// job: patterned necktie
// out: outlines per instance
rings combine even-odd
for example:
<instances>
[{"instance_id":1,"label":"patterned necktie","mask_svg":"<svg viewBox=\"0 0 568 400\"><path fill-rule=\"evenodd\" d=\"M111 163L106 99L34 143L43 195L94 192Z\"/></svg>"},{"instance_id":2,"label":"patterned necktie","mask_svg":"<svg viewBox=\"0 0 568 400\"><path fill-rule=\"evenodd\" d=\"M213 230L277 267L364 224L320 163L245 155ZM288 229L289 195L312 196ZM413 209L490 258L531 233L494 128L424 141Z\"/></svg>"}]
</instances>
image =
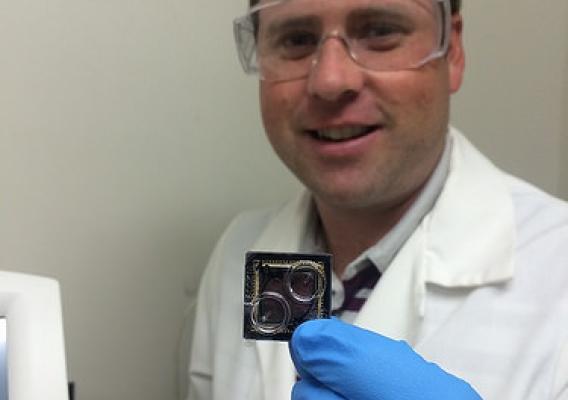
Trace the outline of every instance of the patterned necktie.
<instances>
[{"instance_id":1,"label":"patterned necktie","mask_svg":"<svg viewBox=\"0 0 568 400\"><path fill-rule=\"evenodd\" d=\"M356 313L361 309L375 285L380 277L380 273L377 267L373 264L369 262L367 266L358 271L354 276L349 279L342 281L344 288L344 300L341 306L337 309L333 310L333 315L340 316L345 312Z\"/></svg>"}]
</instances>

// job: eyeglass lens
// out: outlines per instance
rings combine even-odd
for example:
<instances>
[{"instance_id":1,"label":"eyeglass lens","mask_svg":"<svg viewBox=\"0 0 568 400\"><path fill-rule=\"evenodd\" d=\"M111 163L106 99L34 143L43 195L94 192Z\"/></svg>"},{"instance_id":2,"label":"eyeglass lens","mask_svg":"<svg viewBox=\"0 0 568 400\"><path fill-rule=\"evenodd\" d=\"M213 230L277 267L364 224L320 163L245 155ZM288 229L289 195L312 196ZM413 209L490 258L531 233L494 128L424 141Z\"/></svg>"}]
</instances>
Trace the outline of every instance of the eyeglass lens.
<instances>
[{"instance_id":1,"label":"eyeglass lens","mask_svg":"<svg viewBox=\"0 0 568 400\"><path fill-rule=\"evenodd\" d=\"M255 29L249 30L256 47L256 67L264 79L273 80L295 79L307 76L317 59L319 53L327 40L341 40L352 59L361 66L373 70L396 70L416 67L441 48L443 36L443 16L439 1L429 0L286 0L260 9L249 16Z\"/></svg>"}]
</instances>

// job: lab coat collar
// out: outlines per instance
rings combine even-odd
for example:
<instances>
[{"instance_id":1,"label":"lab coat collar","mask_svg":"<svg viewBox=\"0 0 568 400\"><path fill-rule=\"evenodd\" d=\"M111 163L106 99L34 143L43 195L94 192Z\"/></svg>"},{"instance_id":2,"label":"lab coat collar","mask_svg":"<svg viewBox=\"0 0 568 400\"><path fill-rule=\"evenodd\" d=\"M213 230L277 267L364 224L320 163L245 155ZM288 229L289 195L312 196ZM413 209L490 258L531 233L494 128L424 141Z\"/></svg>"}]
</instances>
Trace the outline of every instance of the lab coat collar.
<instances>
[{"instance_id":1,"label":"lab coat collar","mask_svg":"<svg viewBox=\"0 0 568 400\"><path fill-rule=\"evenodd\" d=\"M473 287L507 281L513 277L513 250L515 237L514 230L515 225L513 205L503 173L498 170L484 157L456 130L452 129L450 133L453 144L450 171L444 187L433 208L403 246L383 275L356 318L355 324L390 337L416 344L425 310L425 302L428 284L450 287Z\"/></svg>"},{"instance_id":2,"label":"lab coat collar","mask_svg":"<svg viewBox=\"0 0 568 400\"><path fill-rule=\"evenodd\" d=\"M447 287L469 287L503 282L512 278L514 272L513 255L515 239L515 219L513 205L505 175L471 145L463 135L452 128L450 134L453 138L453 148L450 171L446 184L436 204L424 221L425 237L424 250L424 278L426 282Z\"/></svg>"}]
</instances>

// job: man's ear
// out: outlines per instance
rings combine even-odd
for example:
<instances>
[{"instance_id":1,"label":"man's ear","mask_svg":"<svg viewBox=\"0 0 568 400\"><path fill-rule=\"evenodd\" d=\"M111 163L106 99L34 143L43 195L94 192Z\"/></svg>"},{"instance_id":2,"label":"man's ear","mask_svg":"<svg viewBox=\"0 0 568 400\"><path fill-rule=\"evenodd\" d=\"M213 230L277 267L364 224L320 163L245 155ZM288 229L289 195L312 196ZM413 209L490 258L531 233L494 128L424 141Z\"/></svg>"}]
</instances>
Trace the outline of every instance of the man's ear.
<instances>
[{"instance_id":1,"label":"man's ear","mask_svg":"<svg viewBox=\"0 0 568 400\"><path fill-rule=\"evenodd\" d=\"M451 94L457 92L461 86L465 67L465 55L462 38L463 20L461 14L457 13L452 16L451 26L450 41L448 50L447 59L449 70L449 81Z\"/></svg>"}]
</instances>

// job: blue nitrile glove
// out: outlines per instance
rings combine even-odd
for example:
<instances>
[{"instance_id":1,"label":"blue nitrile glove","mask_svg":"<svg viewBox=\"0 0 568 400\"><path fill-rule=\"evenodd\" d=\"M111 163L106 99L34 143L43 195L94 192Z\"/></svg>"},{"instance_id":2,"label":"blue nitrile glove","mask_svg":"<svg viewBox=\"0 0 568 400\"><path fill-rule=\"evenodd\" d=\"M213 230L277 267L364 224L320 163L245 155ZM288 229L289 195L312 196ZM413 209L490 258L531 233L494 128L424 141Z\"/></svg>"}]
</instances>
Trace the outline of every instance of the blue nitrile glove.
<instances>
[{"instance_id":1,"label":"blue nitrile glove","mask_svg":"<svg viewBox=\"0 0 568 400\"><path fill-rule=\"evenodd\" d=\"M396 341L372 332L347 324L336 319L307 321L295 330L290 345L290 352L298 373L301 378L295 385L292 394L292 400L480 400L481 398L468 383L446 372L435 364L427 362L403 341Z\"/></svg>"}]
</instances>

